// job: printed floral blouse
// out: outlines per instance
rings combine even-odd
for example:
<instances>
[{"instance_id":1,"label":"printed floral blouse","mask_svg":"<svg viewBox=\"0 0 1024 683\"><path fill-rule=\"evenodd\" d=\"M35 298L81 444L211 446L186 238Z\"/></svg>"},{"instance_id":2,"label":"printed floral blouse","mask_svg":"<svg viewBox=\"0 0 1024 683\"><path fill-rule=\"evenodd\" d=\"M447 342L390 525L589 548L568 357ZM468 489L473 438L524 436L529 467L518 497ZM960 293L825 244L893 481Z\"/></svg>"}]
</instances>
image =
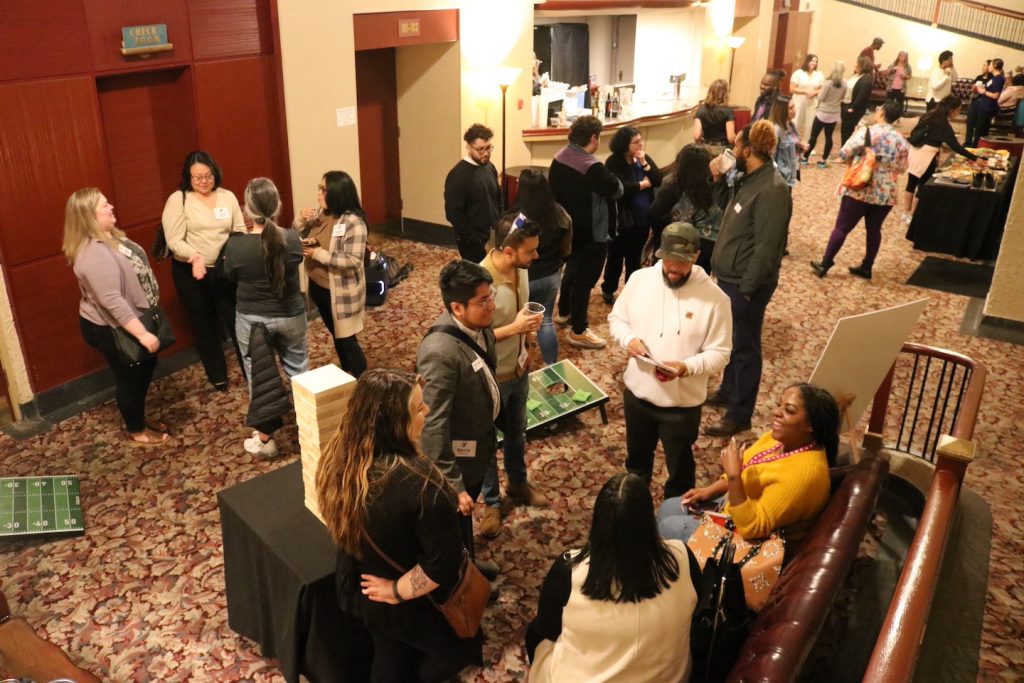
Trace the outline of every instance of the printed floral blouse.
<instances>
[{"instance_id":1,"label":"printed floral blouse","mask_svg":"<svg viewBox=\"0 0 1024 683\"><path fill-rule=\"evenodd\" d=\"M898 180L900 175L907 170L909 146L903 135L888 124L873 124L869 126L858 128L842 147L839 153L840 159L847 162L856 157L864 146L866 129L870 128L870 136L871 146L875 153L877 164L874 170L872 181L866 188L851 189L841 185L836 193L840 196L845 195L866 203L880 205L895 205L899 195Z\"/></svg>"}]
</instances>

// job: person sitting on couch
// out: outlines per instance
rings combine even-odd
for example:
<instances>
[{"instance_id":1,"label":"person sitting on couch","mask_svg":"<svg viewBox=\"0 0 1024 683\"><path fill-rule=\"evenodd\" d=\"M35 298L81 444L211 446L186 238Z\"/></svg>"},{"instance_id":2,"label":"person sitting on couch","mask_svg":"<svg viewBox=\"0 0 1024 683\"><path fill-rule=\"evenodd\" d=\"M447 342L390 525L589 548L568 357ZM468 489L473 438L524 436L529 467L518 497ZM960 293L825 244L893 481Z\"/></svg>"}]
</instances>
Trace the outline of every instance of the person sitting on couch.
<instances>
[{"instance_id":1,"label":"person sitting on couch","mask_svg":"<svg viewBox=\"0 0 1024 683\"><path fill-rule=\"evenodd\" d=\"M835 399L825 390L811 384L800 383L787 387L774 413L771 428L742 453L734 437L722 451L721 459L724 475L712 484L692 489L681 496L667 499L659 509L659 528L664 538L687 540L700 524L700 519L687 509L701 503L716 502L721 510L731 517L737 531L746 540L768 537L775 529L784 529L787 539L796 540L804 534L827 503L830 493L829 468L836 464L840 415Z\"/></svg>"}]
</instances>

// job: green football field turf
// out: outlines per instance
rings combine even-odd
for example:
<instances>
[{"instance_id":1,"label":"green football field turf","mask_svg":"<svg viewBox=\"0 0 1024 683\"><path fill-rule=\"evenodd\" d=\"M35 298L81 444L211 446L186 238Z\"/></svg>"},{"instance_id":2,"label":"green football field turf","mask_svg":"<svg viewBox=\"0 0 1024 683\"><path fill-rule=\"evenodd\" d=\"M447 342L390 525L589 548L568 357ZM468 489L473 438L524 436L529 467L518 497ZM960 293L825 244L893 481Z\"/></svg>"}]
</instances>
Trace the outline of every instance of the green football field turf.
<instances>
[{"instance_id":1,"label":"green football field turf","mask_svg":"<svg viewBox=\"0 0 1024 683\"><path fill-rule=\"evenodd\" d=\"M0 537L27 536L42 534L84 533L84 523L80 500L80 484L78 476L61 476L0 478Z\"/></svg>"}]
</instances>

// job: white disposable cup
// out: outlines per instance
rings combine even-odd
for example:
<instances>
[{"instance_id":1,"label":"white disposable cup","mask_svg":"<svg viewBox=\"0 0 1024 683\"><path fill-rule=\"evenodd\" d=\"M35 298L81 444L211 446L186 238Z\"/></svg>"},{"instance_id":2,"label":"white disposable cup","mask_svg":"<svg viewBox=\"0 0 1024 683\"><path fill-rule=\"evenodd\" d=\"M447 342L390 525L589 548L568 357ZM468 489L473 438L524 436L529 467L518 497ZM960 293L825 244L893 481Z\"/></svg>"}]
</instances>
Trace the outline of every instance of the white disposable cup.
<instances>
[{"instance_id":1,"label":"white disposable cup","mask_svg":"<svg viewBox=\"0 0 1024 683\"><path fill-rule=\"evenodd\" d=\"M727 149L718 156L718 167L720 173L726 173L734 167L736 161L731 149Z\"/></svg>"},{"instance_id":2,"label":"white disposable cup","mask_svg":"<svg viewBox=\"0 0 1024 683\"><path fill-rule=\"evenodd\" d=\"M534 302L528 302L523 306L523 311L530 315L541 315L546 311L545 307L541 304Z\"/></svg>"}]
</instances>

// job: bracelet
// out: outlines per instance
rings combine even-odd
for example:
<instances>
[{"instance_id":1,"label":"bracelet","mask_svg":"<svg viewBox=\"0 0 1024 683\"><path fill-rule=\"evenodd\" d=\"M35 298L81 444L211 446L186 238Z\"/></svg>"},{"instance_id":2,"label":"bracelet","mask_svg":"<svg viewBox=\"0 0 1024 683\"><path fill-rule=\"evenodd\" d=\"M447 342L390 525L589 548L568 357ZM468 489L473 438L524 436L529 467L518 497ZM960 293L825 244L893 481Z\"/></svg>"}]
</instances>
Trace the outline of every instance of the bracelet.
<instances>
[{"instance_id":1,"label":"bracelet","mask_svg":"<svg viewBox=\"0 0 1024 683\"><path fill-rule=\"evenodd\" d=\"M9 613L0 618L0 625L4 625L3 624L8 622L9 621L13 618L13 614Z\"/></svg>"},{"instance_id":2,"label":"bracelet","mask_svg":"<svg viewBox=\"0 0 1024 683\"><path fill-rule=\"evenodd\" d=\"M392 591L395 598L400 604L406 601L400 594L398 588L398 579L393 581L392 587Z\"/></svg>"}]
</instances>

